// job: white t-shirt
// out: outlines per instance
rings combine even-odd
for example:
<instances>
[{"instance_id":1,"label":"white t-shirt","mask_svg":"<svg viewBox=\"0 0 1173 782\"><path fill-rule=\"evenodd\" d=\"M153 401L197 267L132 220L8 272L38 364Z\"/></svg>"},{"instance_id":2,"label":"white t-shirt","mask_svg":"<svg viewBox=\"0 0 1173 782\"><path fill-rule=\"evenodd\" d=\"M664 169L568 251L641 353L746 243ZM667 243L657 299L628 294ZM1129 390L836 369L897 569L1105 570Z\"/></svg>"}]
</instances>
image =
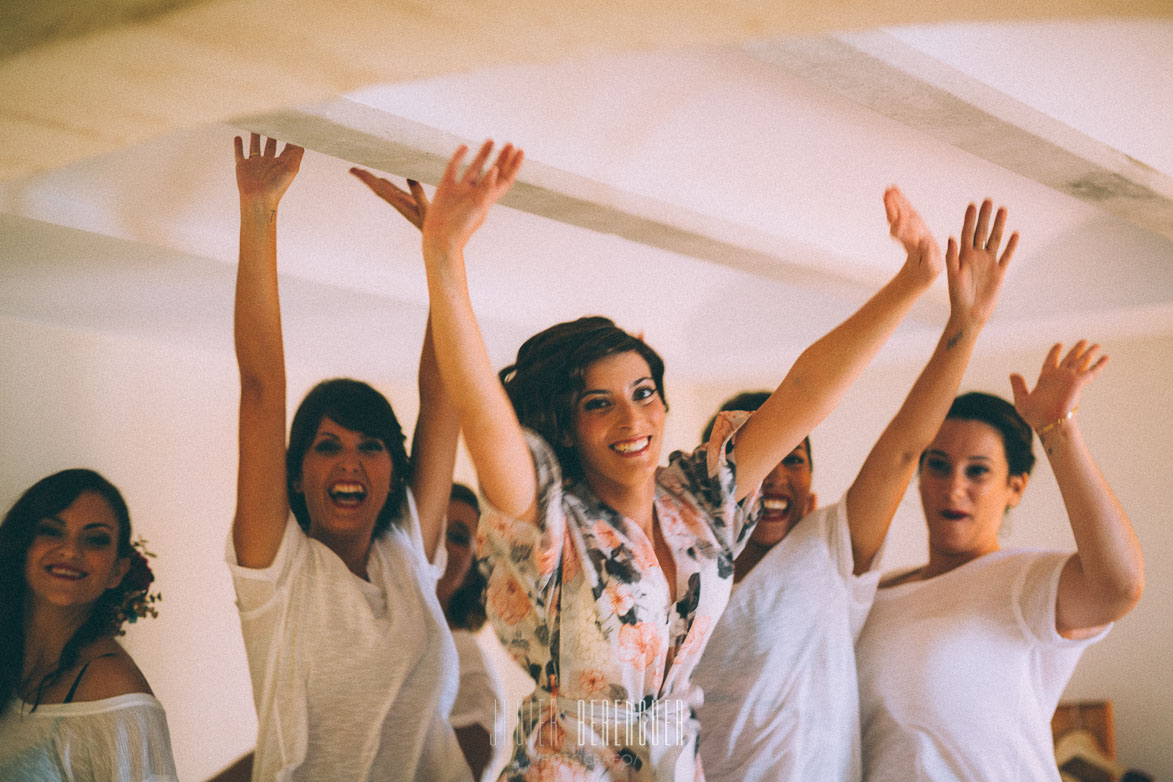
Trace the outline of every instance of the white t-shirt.
<instances>
[{"instance_id":1,"label":"white t-shirt","mask_svg":"<svg viewBox=\"0 0 1173 782\"><path fill-rule=\"evenodd\" d=\"M0 779L51 782L55 780L147 782L174 782L177 778L164 709L157 699L147 693L132 693L102 700L40 705L35 709L15 698L0 715Z\"/></svg>"},{"instance_id":2,"label":"white t-shirt","mask_svg":"<svg viewBox=\"0 0 1173 782\"><path fill-rule=\"evenodd\" d=\"M505 734L505 688L500 676L486 658L474 633L464 629L454 629L452 633L459 659L459 686L450 718L453 729L477 725L481 726L489 735L491 743L491 756L485 768L483 779L488 781L493 770L503 767L510 753L510 737Z\"/></svg>"},{"instance_id":3,"label":"white t-shirt","mask_svg":"<svg viewBox=\"0 0 1173 782\"><path fill-rule=\"evenodd\" d=\"M805 516L738 584L693 677L703 690L700 752L709 781L860 780L859 710L853 645L866 617L880 576L875 570L856 577L845 503L841 501Z\"/></svg>"},{"instance_id":4,"label":"white t-shirt","mask_svg":"<svg viewBox=\"0 0 1173 782\"><path fill-rule=\"evenodd\" d=\"M1054 628L1059 575L1071 554L1031 550L1009 550L987 554L937 577L880 589L856 648L859 670L865 779L879 781L1034 782L1059 779L1049 723L1063 690L1085 648L1108 632L1085 640L1067 640Z\"/></svg>"},{"instance_id":5,"label":"white t-shirt","mask_svg":"<svg viewBox=\"0 0 1173 782\"><path fill-rule=\"evenodd\" d=\"M434 590L443 567L426 561L413 499L408 493L406 520L372 541L367 567L370 582L355 577L337 555L320 542L307 536L290 515L277 556L267 569L251 569L237 565L230 534L226 555L235 587L259 723L253 780L470 780L470 774L447 719L457 687L457 655Z\"/></svg>"}]
</instances>

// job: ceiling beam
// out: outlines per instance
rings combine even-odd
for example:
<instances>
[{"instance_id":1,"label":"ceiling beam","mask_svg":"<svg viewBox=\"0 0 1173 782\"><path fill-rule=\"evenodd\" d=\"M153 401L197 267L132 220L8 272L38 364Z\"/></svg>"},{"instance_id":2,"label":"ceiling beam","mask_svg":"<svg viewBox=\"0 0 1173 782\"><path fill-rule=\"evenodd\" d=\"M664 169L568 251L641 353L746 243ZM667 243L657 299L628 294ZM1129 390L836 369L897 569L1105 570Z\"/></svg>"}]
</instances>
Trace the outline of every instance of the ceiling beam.
<instances>
[{"instance_id":1,"label":"ceiling beam","mask_svg":"<svg viewBox=\"0 0 1173 782\"><path fill-rule=\"evenodd\" d=\"M1115 216L1173 240L1173 178L1030 107L881 31L806 38L786 38L746 46L747 50L822 87L838 93L886 117L923 132L1020 175L1094 205Z\"/></svg>"},{"instance_id":2,"label":"ceiling beam","mask_svg":"<svg viewBox=\"0 0 1173 782\"><path fill-rule=\"evenodd\" d=\"M803 289L859 300L874 292L887 279L887 275L846 258L839 258L817 247L709 216L686 208L608 186L598 181L527 159L514 186L501 202L506 206L546 218L774 280ZM442 130L345 99L240 118L232 123L247 130L287 141L376 170L433 184L438 182L453 151L462 143L473 148L479 142L463 139ZM943 295L931 296L918 314L937 320L947 309Z\"/></svg>"}]
</instances>

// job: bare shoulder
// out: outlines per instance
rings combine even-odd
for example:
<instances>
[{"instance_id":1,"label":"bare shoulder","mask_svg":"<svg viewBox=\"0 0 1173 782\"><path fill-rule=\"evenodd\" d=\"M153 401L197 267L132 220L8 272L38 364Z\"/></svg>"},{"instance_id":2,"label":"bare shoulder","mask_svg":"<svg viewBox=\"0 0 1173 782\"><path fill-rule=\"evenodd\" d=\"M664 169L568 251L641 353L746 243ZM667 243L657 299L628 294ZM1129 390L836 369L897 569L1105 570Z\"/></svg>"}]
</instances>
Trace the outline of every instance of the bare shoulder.
<instances>
[{"instance_id":1,"label":"bare shoulder","mask_svg":"<svg viewBox=\"0 0 1173 782\"><path fill-rule=\"evenodd\" d=\"M135 693L153 694L148 682L129 654L112 638L98 640L86 648L82 658L89 661L75 694L74 701L95 701Z\"/></svg>"}]
</instances>

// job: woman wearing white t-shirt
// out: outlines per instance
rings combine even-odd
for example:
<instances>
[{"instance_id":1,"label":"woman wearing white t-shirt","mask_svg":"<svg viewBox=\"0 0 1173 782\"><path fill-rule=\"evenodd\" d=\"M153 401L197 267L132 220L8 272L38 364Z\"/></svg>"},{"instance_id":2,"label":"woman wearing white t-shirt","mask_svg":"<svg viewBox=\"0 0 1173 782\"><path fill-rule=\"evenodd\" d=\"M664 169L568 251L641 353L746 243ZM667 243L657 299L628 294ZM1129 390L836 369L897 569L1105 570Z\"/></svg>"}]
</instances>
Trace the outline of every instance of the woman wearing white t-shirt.
<instances>
[{"instance_id":1,"label":"woman wearing white t-shirt","mask_svg":"<svg viewBox=\"0 0 1173 782\"><path fill-rule=\"evenodd\" d=\"M1019 374L1010 376L1015 405L993 395L972 392L957 398L933 442L921 457L920 492L929 532L929 562L883 582L857 646L865 780L1058 780L1049 727L1050 718L1084 648L1136 605L1143 588L1143 560L1137 539L1125 513L1088 452L1074 416L1082 387L1100 371L1108 357L1098 357L1098 346L1081 341L1061 359L1061 345L1051 348L1033 391ZM998 533L1004 513L1020 501L1033 465L1032 430L1039 435L1062 495L1078 550L1074 554L1032 550L999 550Z\"/></svg>"},{"instance_id":2,"label":"woman wearing white t-shirt","mask_svg":"<svg viewBox=\"0 0 1173 782\"><path fill-rule=\"evenodd\" d=\"M456 652L436 599L435 585L442 568L433 564L448 499L459 425L439 383L429 336L426 332L420 367L420 408L409 462L402 432L387 399L365 383L342 379L322 382L309 393L293 418L287 451L285 444L286 389L276 267L276 217L278 204L299 169L303 149L288 144L278 156L276 141L252 135L248 154L236 138L236 173L241 205L240 257L236 291L235 342L241 381L238 495L228 554L237 595L259 723L253 780L468 780L470 776L447 718L456 692ZM418 226L427 201L421 198L417 212L406 217Z\"/></svg>"}]
</instances>

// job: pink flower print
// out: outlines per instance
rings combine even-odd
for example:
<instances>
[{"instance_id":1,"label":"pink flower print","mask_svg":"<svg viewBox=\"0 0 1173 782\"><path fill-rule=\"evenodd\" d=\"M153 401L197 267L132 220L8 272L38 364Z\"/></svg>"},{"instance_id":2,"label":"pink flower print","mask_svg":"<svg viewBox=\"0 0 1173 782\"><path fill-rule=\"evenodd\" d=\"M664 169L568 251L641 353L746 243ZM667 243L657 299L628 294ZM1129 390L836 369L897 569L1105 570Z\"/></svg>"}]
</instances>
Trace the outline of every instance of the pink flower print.
<instances>
[{"instance_id":1,"label":"pink flower print","mask_svg":"<svg viewBox=\"0 0 1173 782\"><path fill-rule=\"evenodd\" d=\"M600 545L609 552L622 546L622 541L618 535L611 526L605 521L601 520L596 522L593 528L593 532Z\"/></svg>"},{"instance_id":2,"label":"pink flower print","mask_svg":"<svg viewBox=\"0 0 1173 782\"><path fill-rule=\"evenodd\" d=\"M624 624L619 628L618 653L620 660L630 663L635 669L642 671L655 662L659 655L661 646L661 640L656 627L653 623L642 622L632 625Z\"/></svg>"},{"instance_id":3,"label":"pink flower print","mask_svg":"<svg viewBox=\"0 0 1173 782\"><path fill-rule=\"evenodd\" d=\"M640 572L645 574L657 569L659 569L660 565L650 542L639 540L638 538L632 541L632 553L634 562L636 567Z\"/></svg>"},{"instance_id":4,"label":"pink flower print","mask_svg":"<svg viewBox=\"0 0 1173 782\"><path fill-rule=\"evenodd\" d=\"M677 652L675 659L677 661L702 653L707 643L708 637L713 624L711 617L707 615L697 613L687 634L686 639Z\"/></svg>"},{"instance_id":5,"label":"pink flower print","mask_svg":"<svg viewBox=\"0 0 1173 782\"><path fill-rule=\"evenodd\" d=\"M501 621L510 626L514 626L526 616L530 609L530 603L521 585L511 575L506 577L492 579L487 592L487 599L490 610L498 616Z\"/></svg>"},{"instance_id":6,"label":"pink flower print","mask_svg":"<svg viewBox=\"0 0 1173 782\"><path fill-rule=\"evenodd\" d=\"M588 778L586 770L580 763L561 755L544 755L531 764L524 777L525 782L587 782Z\"/></svg>"},{"instance_id":7,"label":"pink flower print","mask_svg":"<svg viewBox=\"0 0 1173 782\"><path fill-rule=\"evenodd\" d=\"M603 597L605 603L611 612L618 616L622 616L630 611L634 604L634 597L630 586L612 581L604 588Z\"/></svg>"},{"instance_id":8,"label":"pink flower print","mask_svg":"<svg viewBox=\"0 0 1173 782\"><path fill-rule=\"evenodd\" d=\"M569 537L567 537L564 543L562 553L562 581L565 585L571 583L581 570L577 552L573 546Z\"/></svg>"},{"instance_id":9,"label":"pink flower print","mask_svg":"<svg viewBox=\"0 0 1173 782\"><path fill-rule=\"evenodd\" d=\"M487 521L487 525L492 531L495 536L500 539L508 539L512 526L512 520L500 512L494 510L490 510L482 516L482 522ZM482 523L479 527L484 528L486 525Z\"/></svg>"},{"instance_id":10,"label":"pink flower print","mask_svg":"<svg viewBox=\"0 0 1173 782\"><path fill-rule=\"evenodd\" d=\"M561 751L566 739L566 734L557 717L552 714L549 718L542 722L534 731L535 740L534 749L536 753L557 753Z\"/></svg>"},{"instance_id":11,"label":"pink flower print","mask_svg":"<svg viewBox=\"0 0 1173 782\"><path fill-rule=\"evenodd\" d=\"M540 549L537 553L539 571L542 576L548 576L553 573L558 563L560 554L560 550L555 547L548 547Z\"/></svg>"},{"instance_id":12,"label":"pink flower print","mask_svg":"<svg viewBox=\"0 0 1173 782\"><path fill-rule=\"evenodd\" d=\"M585 694L596 694L601 692L607 688L608 684L606 678L602 672L596 669L586 669L579 674L578 681L578 685L581 692Z\"/></svg>"}]
</instances>

